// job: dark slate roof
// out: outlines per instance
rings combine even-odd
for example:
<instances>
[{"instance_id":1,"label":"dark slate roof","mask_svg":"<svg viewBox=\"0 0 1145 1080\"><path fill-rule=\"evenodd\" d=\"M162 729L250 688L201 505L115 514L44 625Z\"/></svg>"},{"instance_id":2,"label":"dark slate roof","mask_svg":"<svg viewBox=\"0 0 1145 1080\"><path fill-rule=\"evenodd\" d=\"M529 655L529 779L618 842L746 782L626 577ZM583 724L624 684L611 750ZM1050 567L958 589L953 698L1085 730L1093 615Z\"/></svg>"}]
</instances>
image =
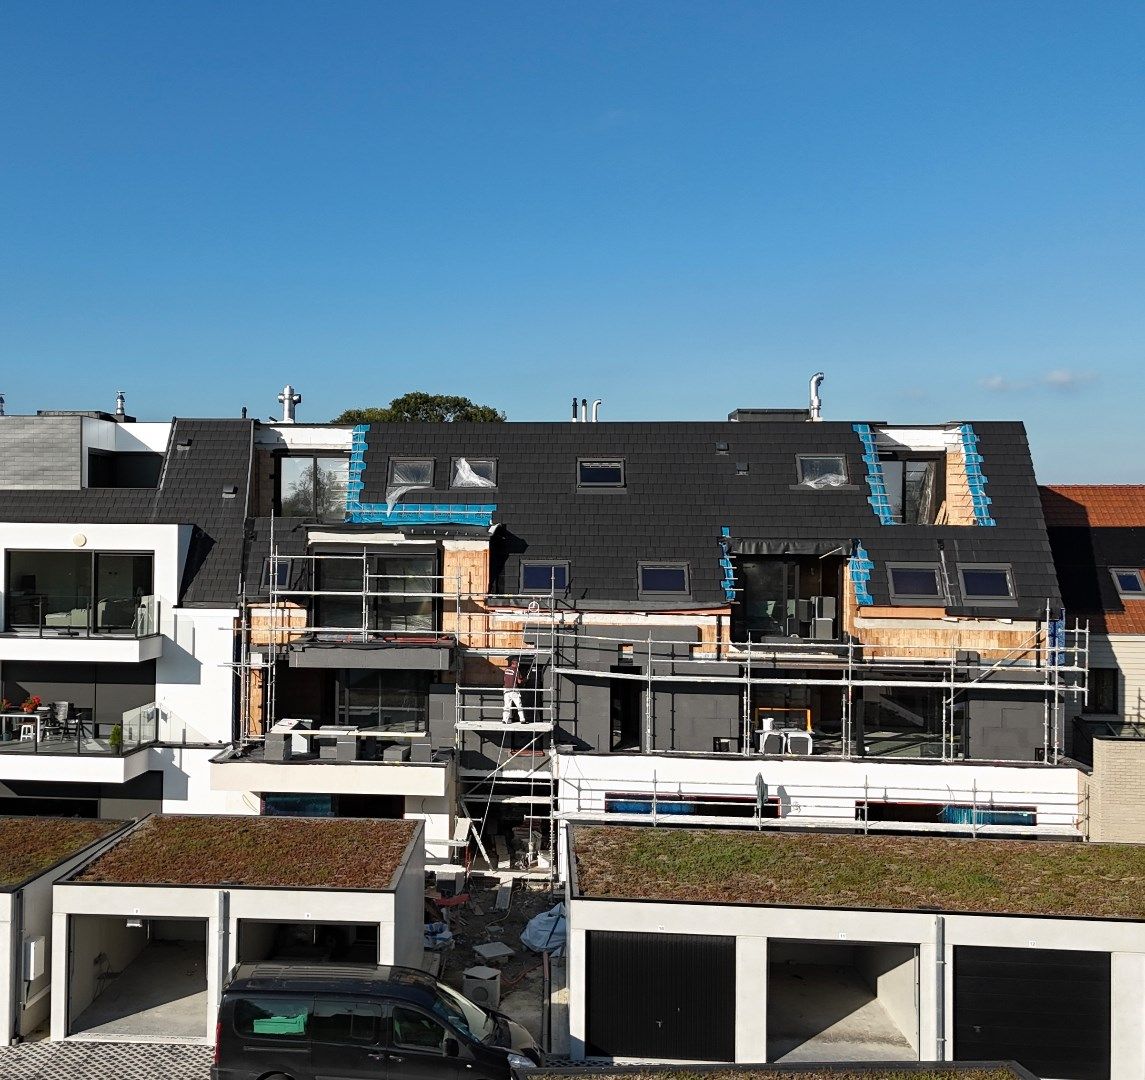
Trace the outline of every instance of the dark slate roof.
<instances>
[{"instance_id":1,"label":"dark slate roof","mask_svg":"<svg viewBox=\"0 0 1145 1080\"><path fill-rule=\"evenodd\" d=\"M876 565L869 586L876 605L889 603L886 561L938 562L936 540L943 539L952 578L958 561L1011 564L1018 594L1017 608L982 608L982 615L1034 617L1060 600L1026 436L1021 423L975 423L996 527L882 526L869 505L861 443L849 422L797 422L414 424L374 424L368 432L362 503L384 503L389 456L435 458L436 489L405 494L402 502L493 503L506 532L494 565L496 591L516 591L521 558L570 560L573 601L636 603L639 560L686 561L690 567L694 605L724 606L717 542L721 526L729 526L736 541L861 541ZM809 491L796 486L796 454L841 454L848 460L850 487ZM627 487L623 493L576 491L577 458L625 458ZM449 491L450 459L460 456L497 458L498 488ZM730 444L727 454L716 453L718 440ZM748 463L747 475L736 475L740 462Z\"/></svg>"},{"instance_id":2,"label":"dark slate roof","mask_svg":"<svg viewBox=\"0 0 1145 1080\"><path fill-rule=\"evenodd\" d=\"M1126 485L1092 486L1068 486L1042 487L1041 492L1047 518L1049 538L1067 610L1090 621L1091 629L1114 634L1145 634L1145 600L1123 600L1117 592L1111 572L1112 568L1145 569L1145 486Z\"/></svg>"},{"instance_id":3,"label":"dark slate roof","mask_svg":"<svg viewBox=\"0 0 1145 1080\"><path fill-rule=\"evenodd\" d=\"M78 490L0 490L0 522L56 522L130 524L185 524L194 526L179 602L191 606L234 606L237 602L243 558L244 530L252 448L253 421L236 419L211 420L175 419L158 488L97 488ZM232 499L222 496L225 486L237 489Z\"/></svg>"}]
</instances>

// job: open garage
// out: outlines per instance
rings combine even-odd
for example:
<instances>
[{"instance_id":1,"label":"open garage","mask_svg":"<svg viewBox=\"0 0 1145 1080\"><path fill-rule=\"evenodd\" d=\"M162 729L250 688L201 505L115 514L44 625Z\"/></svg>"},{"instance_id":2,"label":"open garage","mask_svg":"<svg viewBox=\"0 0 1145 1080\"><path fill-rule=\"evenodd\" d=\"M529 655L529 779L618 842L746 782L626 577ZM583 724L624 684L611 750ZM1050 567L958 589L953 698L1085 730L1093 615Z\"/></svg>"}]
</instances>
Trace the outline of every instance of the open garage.
<instances>
[{"instance_id":1,"label":"open garage","mask_svg":"<svg viewBox=\"0 0 1145 1080\"><path fill-rule=\"evenodd\" d=\"M59 989L52 1004L52 1038L205 1042L212 1037L220 988L233 965L241 960L275 959L309 964L353 962L420 964L423 937L424 847L421 822L378 820L152 816L139 823L100 855L84 863L54 887L54 930L69 946L54 957L53 980Z\"/></svg>"},{"instance_id":2,"label":"open garage","mask_svg":"<svg viewBox=\"0 0 1145 1080\"><path fill-rule=\"evenodd\" d=\"M917 948L906 945L775 940L768 943L767 1060L780 1062L881 1061L918 1060Z\"/></svg>"},{"instance_id":3,"label":"open garage","mask_svg":"<svg viewBox=\"0 0 1145 1080\"><path fill-rule=\"evenodd\" d=\"M165 1037L194 1040L202 1037L207 1018L207 920L108 916L76 916L70 923L68 1010L73 1019L72 1034L131 1040Z\"/></svg>"}]
</instances>

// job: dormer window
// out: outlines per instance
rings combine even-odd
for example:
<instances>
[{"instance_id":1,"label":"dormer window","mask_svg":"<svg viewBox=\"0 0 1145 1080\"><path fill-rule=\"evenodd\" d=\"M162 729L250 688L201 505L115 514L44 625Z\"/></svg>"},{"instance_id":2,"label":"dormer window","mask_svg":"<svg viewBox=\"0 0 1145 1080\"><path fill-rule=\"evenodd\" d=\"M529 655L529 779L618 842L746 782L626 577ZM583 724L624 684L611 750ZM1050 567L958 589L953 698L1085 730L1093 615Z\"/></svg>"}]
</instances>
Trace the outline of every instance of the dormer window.
<instances>
[{"instance_id":1,"label":"dormer window","mask_svg":"<svg viewBox=\"0 0 1145 1080\"><path fill-rule=\"evenodd\" d=\"M578 489L623 489L625 485L625 463L623 459L579 459L578 464Z\"/></svg>"},{"instance_id":2,"label":"dormer window","mask_svg":"<svg viewBox=\"0 0 1145 1080\"><path fill-rule=\"evenodd\" d=\"M943 499L945 484L945 470L943 457L919 455L882 458L880 463L893 520L896 524L915 525L934 524Z\"/></svg>"},{"instance_id":3,"label":"dormer window","mask_svg":"<svg viewBox=\"0 0 1145 1080\"><path fill-rule=\"evenodd\" d=\"M1116 568L1110 570L1118 593L1123 599L1140 599L1145 600L1145 582L1142 571L1138 569Z\"/></svg>"},{"instance_id":4,"label":"dormer window","mask_svg":"<svg viewBox=\"0 0 1145 1080\"><path fill-rule=\"evenodd\" d=\"M339 520L344 517L349 469L349 458L339 455L311 455L297 456L291 455L278 458L278 479L279 515L291 517L317 518L321 520Z\"/></svg>"}]
</instances>

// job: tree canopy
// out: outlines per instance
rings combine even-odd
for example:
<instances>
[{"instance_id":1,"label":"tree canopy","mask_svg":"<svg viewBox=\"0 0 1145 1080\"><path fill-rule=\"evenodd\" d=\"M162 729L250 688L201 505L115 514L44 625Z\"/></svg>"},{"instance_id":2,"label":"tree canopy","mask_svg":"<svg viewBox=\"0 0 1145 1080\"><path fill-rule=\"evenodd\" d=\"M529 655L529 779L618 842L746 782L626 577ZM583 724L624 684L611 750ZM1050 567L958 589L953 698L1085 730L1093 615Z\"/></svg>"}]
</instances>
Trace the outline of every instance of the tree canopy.
<instances>
[{"instance_id":1,"label":"tree canopy","mask_svg":"<svg viewBox=\"0 0 1145 1080\"><path fill-rule=\"evenodd\" d=\"M354 424L400 422L503 422L507 419L505 413L491 406L477 404L464 396L433 394L415 391L394 398L388 406L346 409L333 422Z\"/></svg>"}]
</instances>

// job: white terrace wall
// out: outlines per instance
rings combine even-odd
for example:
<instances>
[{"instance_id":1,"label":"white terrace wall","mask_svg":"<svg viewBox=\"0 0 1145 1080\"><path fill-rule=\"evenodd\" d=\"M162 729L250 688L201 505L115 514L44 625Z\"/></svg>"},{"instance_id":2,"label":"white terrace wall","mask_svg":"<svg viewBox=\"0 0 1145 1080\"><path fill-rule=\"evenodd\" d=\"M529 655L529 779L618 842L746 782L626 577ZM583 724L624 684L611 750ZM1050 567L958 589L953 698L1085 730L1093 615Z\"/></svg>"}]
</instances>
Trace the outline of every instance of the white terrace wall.
<instances>
[{"instance_id":1,"label":"white terrace wall","mask_svg":"<svg viewBox=\"0 0 1145 1080\"><path fill-rule=\"evenodd\" d=\"M736 1001L735 1053L737 1062L766 1062L767 1034L768 955L771 941L811 941L909 945L919 950L919 1049L923 1060L941 1060L937 1025L939 994L938 941L945 936L944 988L945 1046L953 1048L953 949L959 945L1108 952L1112 954L1112 1077L1122 1078L1145 1076L1145 923L1114 921L782 907L769 907L574 899L570 902L569 983L570 1048L573 1058L584 1058L586 1034L586 934L593 931L734 935L736 939ZM1068 1017L1069 1002L1062 1002L1062 1017Z\"/></svg>"},{"instance_id":2,"label":"white terrace wall","mask_svg":"<svg viewBox=\"0 0 1145 1080\"><path fill-rule=\"evenodd\" d=\"M568 754L558 756L561 816L573 818L604 816L606 792L635 793L659 792L698 795L755 797L758 777L763 777L770 798L779 798L782 818L795 822L822 822L855 823L855 801L907 801L1035 807L1039 832L1079 836L1080 774L1077 769L1059 766L825 760Z\"/></svg>"}]
</instances>

